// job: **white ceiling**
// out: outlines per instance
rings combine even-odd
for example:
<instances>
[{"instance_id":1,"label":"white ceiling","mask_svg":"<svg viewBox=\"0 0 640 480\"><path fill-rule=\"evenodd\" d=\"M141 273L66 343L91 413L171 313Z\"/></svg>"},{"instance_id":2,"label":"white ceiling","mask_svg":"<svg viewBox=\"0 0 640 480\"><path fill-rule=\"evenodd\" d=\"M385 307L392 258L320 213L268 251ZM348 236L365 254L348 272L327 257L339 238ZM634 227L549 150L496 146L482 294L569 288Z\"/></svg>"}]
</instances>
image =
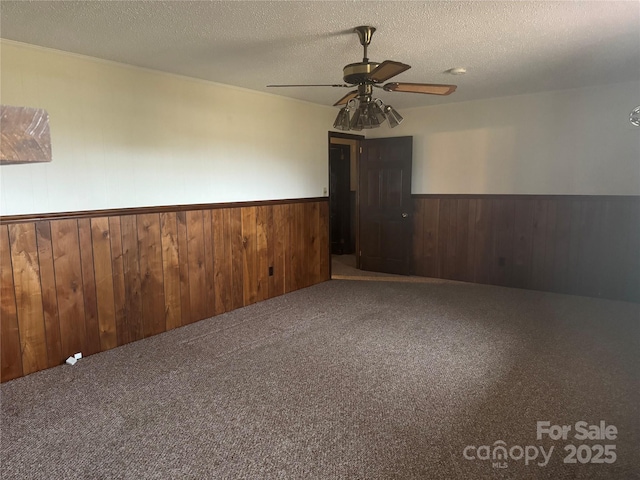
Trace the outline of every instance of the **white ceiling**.
<instances>
[{"instance_id":1,"label":"white ceiling","mask_svg":"<svg viewBox=\"0 0 640 480\"><path fill-rule=\"evenodd\" d=\"M266 89L268 83L342 83L342 66L362 60L362 49L352 28L361 24L377 27L369 52L372 61L392 59L413 65L411 69L395 77L395 81L458 84L458 91L448 97L381 92L379 97L399 108L629 81L640 80L640 3L636 1L467 1L374 1L255 1L0 1L0 34L3 38L272 93L330 106L348 90L327 87L313 88ZM468 68L466 76L452 76L443 72L458 65Z\"/></svg>"}]
</instances>

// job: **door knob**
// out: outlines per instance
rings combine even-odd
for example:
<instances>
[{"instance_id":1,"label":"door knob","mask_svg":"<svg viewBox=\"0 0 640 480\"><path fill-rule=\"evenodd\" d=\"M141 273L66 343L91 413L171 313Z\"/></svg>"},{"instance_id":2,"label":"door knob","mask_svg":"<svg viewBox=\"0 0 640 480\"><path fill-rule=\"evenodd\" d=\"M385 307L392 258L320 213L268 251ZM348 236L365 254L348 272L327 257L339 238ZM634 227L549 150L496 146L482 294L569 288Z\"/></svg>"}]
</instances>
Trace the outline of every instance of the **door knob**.
<instances>
[{"instance_id":1,"label":"door knob","mask_svg":"<svg viewBox=\"0 0 640 480\"><path fill-rule=\"evenodd\" d=\"M404 212L401 214L402 218L406 218L408 217L408 213L404 213Z\"/></svg>"}]
</instances>

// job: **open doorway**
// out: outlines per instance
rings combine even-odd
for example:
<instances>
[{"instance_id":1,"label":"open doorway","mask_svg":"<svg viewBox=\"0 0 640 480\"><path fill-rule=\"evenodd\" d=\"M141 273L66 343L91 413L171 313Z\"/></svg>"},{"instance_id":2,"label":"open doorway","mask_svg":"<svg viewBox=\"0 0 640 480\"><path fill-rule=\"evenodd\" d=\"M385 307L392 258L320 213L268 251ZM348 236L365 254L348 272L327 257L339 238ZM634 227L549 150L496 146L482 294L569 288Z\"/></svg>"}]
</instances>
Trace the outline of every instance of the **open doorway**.
<instances>
[{"instance_id":1,"label":"open doorway","mask_svg":"<svg viewBox=\"0 0 640 480\"><path fill-rule=\"evenodd\" d=\"M332 144L330 148L330 180L329 184L330 192L330 220L331 224L330 241L332 255L344 255L355 254L355 191L351 191L350 156L350 149L348 145Z\"/></svg>"},{"instance_id":2,"label":"open doorway","mask_svg":"<svg viewBox=\"0 0 640 480\"><path fill-rule=\"evenodd\" d=\"M344 134L335 132L329 132L329 197L330 219L330 246L332 258L332 272L342 272L343 268L356 269L356 254L359 242L358 233L358 160L360 148L360 142L364 137L357 135Z\"/></svg>"}]
</instances>

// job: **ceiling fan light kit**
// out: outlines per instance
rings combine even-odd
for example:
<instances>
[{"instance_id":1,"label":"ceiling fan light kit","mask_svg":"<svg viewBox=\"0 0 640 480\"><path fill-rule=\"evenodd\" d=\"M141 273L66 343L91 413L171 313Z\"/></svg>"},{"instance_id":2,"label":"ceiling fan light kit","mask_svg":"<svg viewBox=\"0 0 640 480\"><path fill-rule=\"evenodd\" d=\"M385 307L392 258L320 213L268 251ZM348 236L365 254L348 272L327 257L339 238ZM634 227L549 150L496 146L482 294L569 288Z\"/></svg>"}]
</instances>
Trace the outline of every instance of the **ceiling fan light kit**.
<instances>
[{"instance_id":1,"label":"ceiling fan light kit","mask_svg":"<svg viewBox=\"0 0 640 480\"><path fill-rule=\"evenodd\" d=\"M390 105L385 105L381 99L374 99L368 96L364 103L355 98L349 100L348 104L339 111L333 126L337 129L346 131L351 130L360 131L364 129L378 128L387 119L391 128L395 128L403 121L403 117Z\"/></svg>"},{"instance_id":2,"label":"ceiling fan light kit","mask_svg":"<svg viewBox=\"0 0 640 480\"><path fill-rule=\"evenodd\" d=\"M390 106L386 106L385 108L385 112L387 116L388 121L391 128L394 128L400 124L404 120L403 118L394 108Z\"/></svg>"},{"instance_id":3,"label":"ceiling fan light kit","mask_svg":"<svg viewBox=\"0 0 640 480\"><path fill-rule=\"evenodd\" d=\"M456 85L393 82L381 85L391 78L411 68L411 66L403 63L391 60L386 60L381 63L369 61L368 54L368 47L376 28L369 26L360 26L353 29L358 36L364 51L362 62L348 64L343 69L343 79L346 84L308 85L268 85L268 87L294 87L305 86L314 87L323 86L327 87L352 88L357 87L337 101L333 106L342 106L334 122L334 128L346 131L378 128L386 119L391 128L398 126L404 119L391 105L386 105L379 99L373 97L373 88L379 88L387 92L396 92L415 93L435 95L449 95L456 90Z\"/></svg>"}]
</instances>

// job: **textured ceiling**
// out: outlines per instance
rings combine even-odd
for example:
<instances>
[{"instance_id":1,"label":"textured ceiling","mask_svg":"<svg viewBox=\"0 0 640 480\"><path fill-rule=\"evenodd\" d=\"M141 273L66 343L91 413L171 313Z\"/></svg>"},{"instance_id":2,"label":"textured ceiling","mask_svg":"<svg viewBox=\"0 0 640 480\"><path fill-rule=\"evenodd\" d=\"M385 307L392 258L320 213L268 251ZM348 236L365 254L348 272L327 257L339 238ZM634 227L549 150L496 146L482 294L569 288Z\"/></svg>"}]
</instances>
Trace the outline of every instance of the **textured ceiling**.
<instances>
[{"instance_id":1,"label":"textured ceiling","mask_svg":"<svg viewBox=\"0 0 640 480\"><path fill-rule=\"evenodd\" d=\"M362 60L362 49L352 29L359 24L377 27L368 55L374 61L393 59L412 65L411 69L395 77L396 81L458 84L458 91L448 97L380 92L380 97L399 108L620 82L640 79L640 1L538 1L410 2L310 1L279 2L269 1L168 1L0 1L0 35L4 38L125 63L330 105L348 90L333 88L266 89L268 83L342 83L342 66ZM443 72L458 65L468 68L467 76L452 76Z\"/></svg>"}]
</instances>

